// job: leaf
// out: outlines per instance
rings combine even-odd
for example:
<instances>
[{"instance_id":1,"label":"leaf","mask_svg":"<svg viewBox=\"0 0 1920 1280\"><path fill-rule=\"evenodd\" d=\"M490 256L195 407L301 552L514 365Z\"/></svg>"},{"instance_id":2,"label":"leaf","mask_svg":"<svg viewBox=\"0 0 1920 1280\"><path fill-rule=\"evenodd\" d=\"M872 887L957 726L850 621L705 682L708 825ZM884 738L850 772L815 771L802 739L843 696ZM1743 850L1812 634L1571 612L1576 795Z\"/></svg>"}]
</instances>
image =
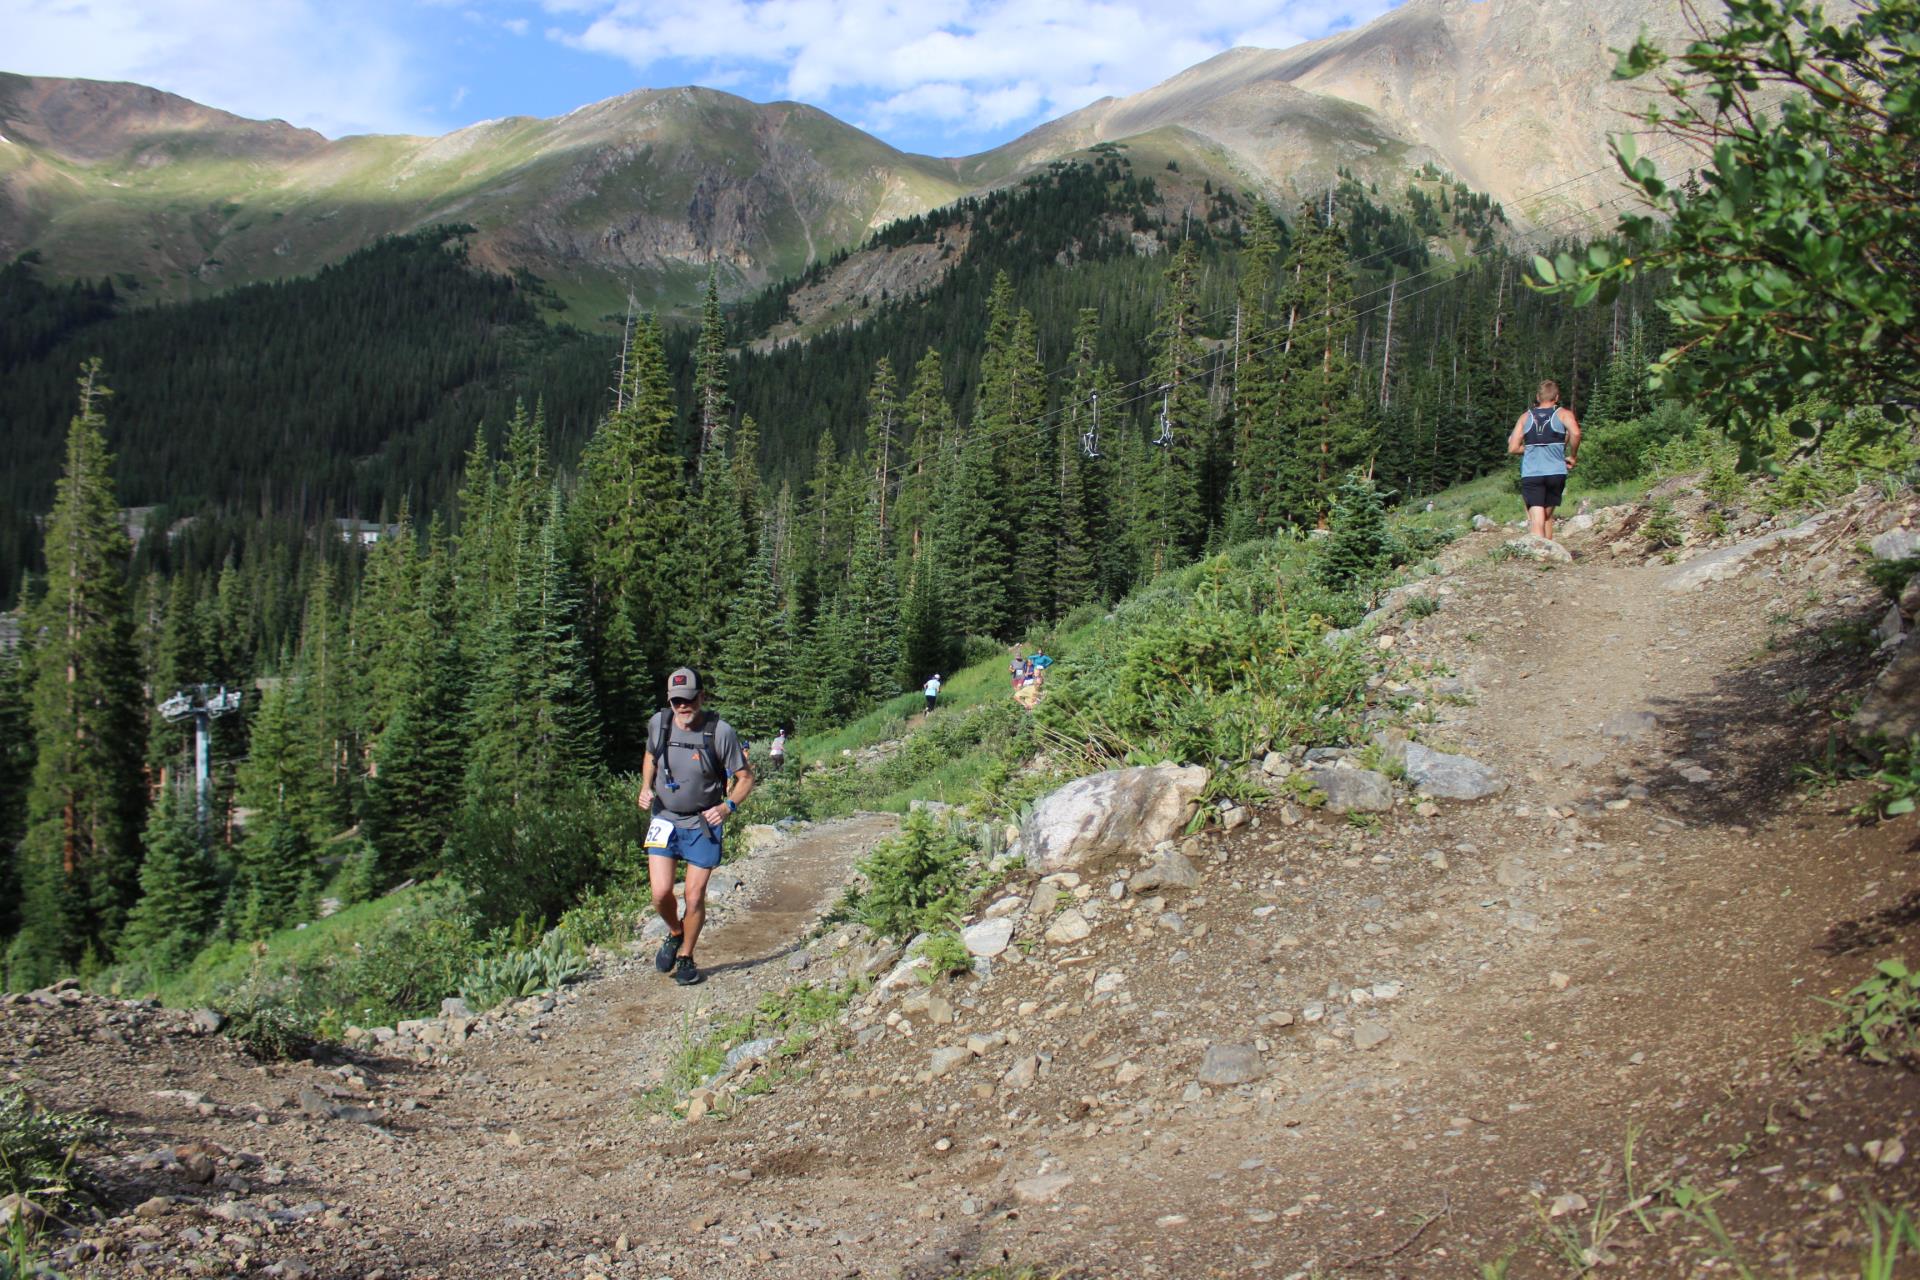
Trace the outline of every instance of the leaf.
<instances>
[{"instance_id":1,"label":"leaf","mask_svg":"<svg viewBox=\"0 0 1920 1280\"><path fill-rule=\"evenodd\" d=\"M1535 255L1533 259L1533 264L1536 275L1544 284L1551 285L1557 283L1558 277L1554 264L1543 256Z\"/></svg>"},{"instance_id":2,"label":"leaf","mask_svg":"<svg viewBox=\"0 0 1920 1280\"><path fill-rule=\"evenodd\" d=\"M1816 438L1818 434L1818 427L1805 419L1796 419L1788 424L1788 432L1797 439L1810 441Z\"/></svg>"},{"instance_id":3,"label":"leaf","mask_svg":"<svg viewBox=\"0 0 1920 1280\"><path fill-rule=\"evenodd\" d=\"M1916 806L1915 797L1906 797L1889 803L1884 811L1886 817L1898 816L1913 812Z\"/></svg>"}]
</instances>

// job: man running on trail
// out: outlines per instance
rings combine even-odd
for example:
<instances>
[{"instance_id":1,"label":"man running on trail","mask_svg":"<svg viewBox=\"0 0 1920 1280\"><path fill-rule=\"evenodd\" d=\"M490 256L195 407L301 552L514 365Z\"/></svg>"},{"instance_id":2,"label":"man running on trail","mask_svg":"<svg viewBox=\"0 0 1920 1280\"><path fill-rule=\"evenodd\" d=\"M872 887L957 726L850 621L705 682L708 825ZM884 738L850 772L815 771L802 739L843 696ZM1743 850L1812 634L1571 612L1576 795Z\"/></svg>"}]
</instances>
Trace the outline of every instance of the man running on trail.
<instances>
[{"instance_id":1,"label":"man running on trail","mask_svg":"<svg viewBox=\"0 0 1920 1280\"><path fill-rule=\"evenodd\" d=\"M1582 431L1572 411L1559 406L1559 387L1554 380L1544 380L1538 386L1535 406L1520 416L1508 438L1508 454L1522 454L1521 473L1522 496L1527 508L1529 533L1552 541L1554 513L1563 496L1566 479L1574 467Z\"/></svg>"},{"instance_id":2,"label":"man running on trail","mask_svg":"<svg viewBox=\"0 0 1920 1280\"><path fill-rule=\"evenodd\" d=\"M653 902L669 933L656 954L656 968L684 987L704 979L693 958L704 919L704 900L711 872L721 864L723 822L751 792L755 782L743 747L733 727L704 709L704 695L697 672L683 667L673 672L667 684L669 707L651 717L637 803L651 818L645 840ZM686 863L684 908L677 905L674 890L677 859Z\"/></svg>"},{"instance_id":3,"label":"man running on trail","mask_svg":"<svg viewBox=\"0 0 1920 1280\"><path fill-rule=\"evenodd\" d=\"M930 714L935 707L938 694L941 687L941 677L936 672L931 679L927 681L923 687L923 691L926 701L926 711Z\"/></svg>"}]
</instances>

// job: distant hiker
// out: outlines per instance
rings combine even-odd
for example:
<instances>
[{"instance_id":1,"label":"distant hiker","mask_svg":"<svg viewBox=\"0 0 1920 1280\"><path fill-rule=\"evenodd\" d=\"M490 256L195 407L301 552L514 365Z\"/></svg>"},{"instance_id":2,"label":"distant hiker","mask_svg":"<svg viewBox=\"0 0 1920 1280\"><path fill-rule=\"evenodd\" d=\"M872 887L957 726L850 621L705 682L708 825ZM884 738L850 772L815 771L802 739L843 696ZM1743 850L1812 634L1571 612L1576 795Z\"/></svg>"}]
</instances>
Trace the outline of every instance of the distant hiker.
<instances>
[{"instance_id":1,"label":"distant hiker","mask_svg":"<svg viewBox=\"0 0 1920 1280\"><path fill-rule=\"evenodd\" d=\"M926 711L930 714L935 707L937 697L941 687L941 676L936 672L923 686L923 691L926 701Z\"/></svg>"},{"instance_id":2,"label":"distant hiker","mask_svg":"<svg viewBox=\"0 0 1920 1280\"><path fill-rule=\"evenodd\" d=\"M1566 478L1574 467L1582 432L1572 411L1559 406L1559 388L1554 380L1544 380L1538 386L1535 406L1522 414L1515 424L1508 440L1508 453L1522 455L1521 472L1522 497L1527 508L1529 533L1552 541L1554 513L1563 496Z\"/></svg>"},{"instance_id":3,"label":"distant hiker","mask_svg":"<svg viewBox=\"0 0 1920 1280\"><path fill-rule=\"evenodd\" d=\"M656 968L682 986L703 981L693 955L704 920L704 899L711 872L721 864L723 822L751 792L755 783L743 745L733 727L704 710L704 695L697 672L685 667L673 671L667 686L669 706L651 717L637 803L651 818L645 840L653 902L669 933L655 956ZM684 909L677 906L674 892L676 860L686 862Z\"/></svg>"},{"instance_id":4,"label":"distant hiker","mask_svg":"<svg viewBox=\"0 0 1920 1280\"><path fill-rule=\"evenodd\" d=\"M1009 664L1010 684L1012 690L1016 691L1022 686L1025 663L1025 657L1015 648L1009 651L1013 656Z\"/></svg>"},{"instance_id":5,"label":"distant hiker","mask_svg":"<svg viewBox=\"0 0 1920 1280\"><path fill-rule=\"evenodd\" d=\"M769 759L770 771L779 771L784 764L788 732L783 726L777 732L769 747Z\"/></svg>"}]
</instances>

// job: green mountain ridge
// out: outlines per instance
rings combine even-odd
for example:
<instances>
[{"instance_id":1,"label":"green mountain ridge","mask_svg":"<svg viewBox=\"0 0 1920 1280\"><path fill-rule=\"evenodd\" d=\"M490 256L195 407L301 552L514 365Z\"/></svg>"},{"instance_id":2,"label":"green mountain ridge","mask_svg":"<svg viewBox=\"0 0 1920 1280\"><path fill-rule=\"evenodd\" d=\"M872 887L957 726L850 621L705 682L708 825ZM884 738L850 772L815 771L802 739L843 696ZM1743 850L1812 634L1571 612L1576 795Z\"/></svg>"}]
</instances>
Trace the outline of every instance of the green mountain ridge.
<instances>
[{"instance_id":1,"label":"green mountain ridge","mask_svg":"<svg viewBox=\"0 0 1920 1280\"><path fill-rule=\"evenodd\" d=\"M791 102L761 104L703 87L636 90L551 119L512 117L475 124L438 138L368 135L331 140L280 121L251 121L136 84L0 75L0 258L38 250L51 273L68 278L109 276L151 300L201 297L249 282L308 274L383 236L454 222L474 225L473 262L508 274L527 270L549 283L573 323L613 328L629 307L670 312L693 301L710 269L719 271L723 296L740 298L858 244L884 224L1007 185L1104 142L1126 142L1176 161L1192 178L1235 187L1286 207L1345 173L1390 190L1432 166L1503 203L1521 224L1560 225L1600 202L1592 182L1531 199L1572 176L1608 169L1605 134L1627 125L1641 92L1609 81L1612 53L1643 28L1664 36L1684 29L1678 0L1546 0L1412 0L1365 27L1284 50L1232 49L1135 96L1099 101L980 155L947 159L905 153L816 108Z\"/></svg>"}]
</instances>

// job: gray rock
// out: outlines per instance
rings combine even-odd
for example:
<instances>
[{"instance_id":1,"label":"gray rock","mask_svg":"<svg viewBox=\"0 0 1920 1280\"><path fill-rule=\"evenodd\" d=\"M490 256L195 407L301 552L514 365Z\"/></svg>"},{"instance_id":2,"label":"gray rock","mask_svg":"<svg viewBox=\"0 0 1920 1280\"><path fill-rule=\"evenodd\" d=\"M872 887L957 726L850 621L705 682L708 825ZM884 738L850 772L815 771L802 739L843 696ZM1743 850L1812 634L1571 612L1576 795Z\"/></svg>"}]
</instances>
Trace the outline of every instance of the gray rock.
<instances>
[{"instance_id":1,"label":"gray rock","mask_svg":"<svg viewBox=\"0 0 1920 1280\"><path fill-rule=\"evenodd\" d=\"M1058 945L1070 944L1081 941L1090 936L1091 926L1079 910L1069 909L1061 914L1046 930L1045 937L1047 942Z\"/></svg>"},{"instance_id":2,"label":"gray rock","mask_svg":"<svg viewBox=\"0 0 1920 1280\"><path fill-rule=\"evenodd\" d=\"M1376 1022L1367 1021L1360 1024L1354 1031L1353 1042L1356 1048L1364 1050L1373 1049L1386 1041L1390 1036L1390 1030L1385 1026Z\"/></svg>"},{"instance_id":3,"label":"gray rock","mask_svg":"<svg viewBox=\"0 0 1920 1280\"><path fill-rule=\"evenodd\" d=\"M1658 717L1652 712L1642 710L1620 712L1610 717L1603 723L1601 731L1605 736L1621 741L1629 741L1641 738L1657 730L1659 723Z\"/></svg>"},{"instance_id":4,"label":"gray rock","mask_svg":"<svg viewBox=\"0 0 1920 1280\"><path fill-rule=\"evenodd\" d=\"M950 1046L937 1049L932 1052L930 1060L930 1070L935 1078L943 1077L970 1060L973 1055L966 1046Z\"/></svg>"},{"instance_id":5,"label":"gray rock","mask_svg":"<svg viewBox=\"0 0 1920 1280\"><path fill-rule=\"evenodd\" d=\"M1403 731L1388 725L1376 731L1371 737L1371 742L1378 748L1383 759L1388 762L1404 767L1410 740Z\"/></svg>"},{"instance_id":6,"label":"gray rock","mask_svg":"<svg viewBox=\"0 0 1920 1280\"><path fill-rule=\"evenodd\" d=\"M1175 836L1190 818L1211 775L1204 767L1168 765L1111 770L1071 782L1039 800L1021 832L1019 842L1029 865L1045 873L1075 867L1102 856L1152 846Z\"/></svg>"},{"instance_id":7,"label":"gray rock","mask_svg":"<svg viewBox=\"0 0 1920 1280\"><path fill-rule=\"evenodd\" d=\"M1326 808L1332 813L1363 812L1383 812L1392 809L1393 791L1391 781L1384 775L1370 770L1352 769L1313 768L1308 775L1313 785L1327 796Z\"/></svg>"},{"instance_id":8,"label":"gray rock","mask_svg":"<svg viewBox=\"0 0 1920 1280\"><path fill-rule=\"evenodd\" d=\"M218 1033L225 1025L225 1017L216 1010L209 1008L202 1008L194 1011L189 1022L194 1034L204 1035Z\"/></svg>"},{"instance_id":9,"label":"gray rock","mask_svg":"<svg viewBox=\"0 0 1920 1280\"><path fill-rule=\"evenodd\" d=\"M1509 857L1501 860L1495 867L1494 876L1497 883L1503 887L1516 888L1524 886L1530 878L1530 872L1527 865L1521 858Z\"/></svg>"},{"instance_id":10,"label":"gray rock","mask_svg":"<svg viewBox=\"0 0 1920 1280\"><path fill-rule=\"evenodd\" d=\"M720 1074L731 1072L744 1062L770 1054L777 1048L780 1042L777 1037L762 1037L737 1046L726 1054Z\"/></svg>"},{"instance_id":11,"label":"gray rock","mask_svg":"<svg viewBox=\"0 0 1920 1280\"><path fill-rule=\"evenodd\" d=\"M1818 531L1831 513L1822 512L1795 526L1780 530L1696 557L1667 576L1663 588L1669 592L1682 593L1698 589L1710 582L1726 580L1738 575L1752 558L1762 552L1785 543L1803 539Z\"/></svg>"},{"instance_id":12,"label":"gray rock","mask_svg":"<svg viewBox=\"0 0 1920 1280\"><path fill-rule=\"evenodd\" d=\"M1890 606L1874 633L1876 640L1882 644L1898 640L1904 631L1902 611L1897 603Z\"/></svg>"},{"instance_id":13,"label":"gray rock","mask_svg":"<svg viewBox=\"0 0 1920 1280\"><path fill-rule=\"evenodd\" d=\"M1037 1056L1028 1055L1015 1062L1003 1075L1000 1082L1003 1088L1009 1091L1018 1091L1031 1086L1037 1078L1039 1063Z\"/></svg>"},{"instance_id":14,"label":"gray rock","mask_svg":"<svg viewBox=\"0 0 1920 1280\"><path fill-rule=\"evenodd\" d=\"M765 850L779 847L787 841L787 836L776 827L768 824L750 824L743 829L742 836L746 855L751 856Z\"/></svg>"},{"instance_id":15,"label":"gray rock","mask_svg":"<svg viewBox=\"0 0 1920 1280\"><path fill-rule=\"evenodd\" d=\"M1267 1073L1266 1063L1257 1049L1248 1045L1228 1043L1214 1043L1207 1048L1198 1075L1199 1083L1211 1087L1226 1087L1249 1083L1265 1077Z\"/></svg>"},{"instance_id":16,"label":"gray rock","mask_svg":"<svg viewBox=\"0 0 1920 1280\"><path fill-rule=\"evenodd\" d=\"M996 918L980 921L966 927L961 933L962 940L969 954L978 957L994 957L1003 953L1011 941L1015 922L1009 915Z\"/></svg>"},{"instance_id":17,"label":"gray rock","mask_svg":"<svg viewBox=\"0 0 1920 1280\"><path fill-rule=\"evenodd\" d=\"M1303 762L1310 766L1335 763L1346 758L1350 754L1346 748L1321 746L1307 749L1303 756Z\"/></svg>"},{"instance_id":18,"label":"gray rock","mask_svg":"<svg viewBox=\"0 0 1920 1280\"><path fill-rule=\"evenodd\" d=\"M470 1019L475 1016L463 998L457 996L444 998L441 1002L441 1013L443 1018L456 1019Z\"/></svg>"},{"instance_id":19,"label":"gray rock","mask_svg":"<svg viewBox=\"0 0 1920 1280\"><path fill-rule=\"evenodd\" d=\"M1508 541L1505 545L1513 549L1519 554L1538 560L1568 563L1572 561L1571 553L1558 542L1531 534L1526 534Z\"/></svg>"},{"instance_id":20,"label":"gray rock","mask_svg":"<svg viewBox=\"0 0 1920 1280\"><path fill-rule=\"evenodd\" d=\"M1908 619L1913 619L1920 614L1920 574L1916 574L1906 585L1898 600L1898 608Z\"/></svg>"},{"instance_id":21,"label":"gray rock","mask_svg":"<svg viewBox=\"0 0 1920 1280\"><path fill-rule=\"evenodd\" d=\"M1220 822L1223 830L1232 831L1249 824L1253 817L1251 809L1245 805L1231 804L1222 800L1219 809Z\"/></svg>"},{"instance_id":22,"label":"gray rock","mask_svg":"<svg viewBox=\"0 0 1920 1280\"><path fill-rule=\"evenodd\" d=\"M1023 1204L1040 1205L1052 1202L1075 1181L1071 1174L1049 1174L1016 1181L1013 1185L1015 1199Z\"/></svg>"},{"instance_id":23,"label":"gray rock","mask_svg":"<svg viewBox=\"0 0 1920 1280\"><path fill-rule=\"evenodd\" d=\"M310 1087L303 1087L298 1093L298 1106L301 1112L314 1119L325 1120L334 1119L338 1113L338 1106Z\"/></svg>"},{"instance_id":24,"label":"gray rock","mask_svg":"<svg viewBox=\"0 0 1920 1280\"><path fill-rule=\"evenodd\" d=\"M1883 560L1901 560L1920 555L1920 536L1913 529L1897 527L1885 531L1871 540L1870 548L1875 558Z\"/></svg>"},{"instance_id":25,"label":"gray rock","mask_svg":"<svg viewBox=\"0 0 1920 1280\"><path fill-rule=\"evenodd\" d=\"M1901 741L1920 731L1920 629L1907 634L1889 663L1878 676L1850 722L1856 735L1880 735L1890 740Z\"/></svg>"},{"instance_id":26,"label":"gray rock","mask_svg":"<svg viewBox=\"0 0 1920 1280\"><path fill-rule=\"evenodd\" d=\"M1200 873L1187 858L1177 852L1165 852L1156 857L1152 864L1134 875L1128 882L1128 891L1136 895L1156 889L1194 890L1200 883Z\"/></svg>"},{"instance_id":27,"label":"gray rock","mask_svg":"<svg viewBox=\"0 0 1920 1280\"><path fill-rule=\"evenodd\" d=\"M804 949L796 949L787 956L787 967L790 972L798 973L804 971L810 966L811 960L810 954Z\"/></svg>"},{"instance_id":28,"label":"gray rock","mask_svg":"<svg viewBox=\"0 0 1920 1280\"><path fill-rule=\"evenodd\" d=\"M1501 526L1487 515L1476 513L1472 519L1472 528L1476 531L1484 531L1497 529Z\"/></svg>"},{"instance_id":29,"label":"gray rock","mask_svg":"<svg viewBox=\"0 0 1920 1280\"><path fill-rule=\"evenodd\" d=\"M250 1224L264 1227L273 1224L273 1218L268 1211L256 1205L244 1201L232 1200L205 1207L203 1211L210 1217L237 1224Z\"/></svg>"},{"instance_id":30,"label":"gray rock","mask_svg":"<svg viewBox=\"0 0 1920 1280\"><path fill-rule=\"evenodd\" d=\"M1283 777L1291 772L1291 766L1280 752L1268 751L1261 761L1261 771L1270 776Z\"/></svg>"},{"instance_id":31,"label":"gray rock","mask_svg":"<svg viewBox=\"0 0 1920 1280\"><path fill-rule=\"evenodd\" d=\"M1404 761L1408 779L1423 796L1461 800L1476 800L1499 794L1507 789L1508 783L1492 768L1467 756L1438 752L1414 742L1407 747Z\"/></svg>"}]
</instances>

